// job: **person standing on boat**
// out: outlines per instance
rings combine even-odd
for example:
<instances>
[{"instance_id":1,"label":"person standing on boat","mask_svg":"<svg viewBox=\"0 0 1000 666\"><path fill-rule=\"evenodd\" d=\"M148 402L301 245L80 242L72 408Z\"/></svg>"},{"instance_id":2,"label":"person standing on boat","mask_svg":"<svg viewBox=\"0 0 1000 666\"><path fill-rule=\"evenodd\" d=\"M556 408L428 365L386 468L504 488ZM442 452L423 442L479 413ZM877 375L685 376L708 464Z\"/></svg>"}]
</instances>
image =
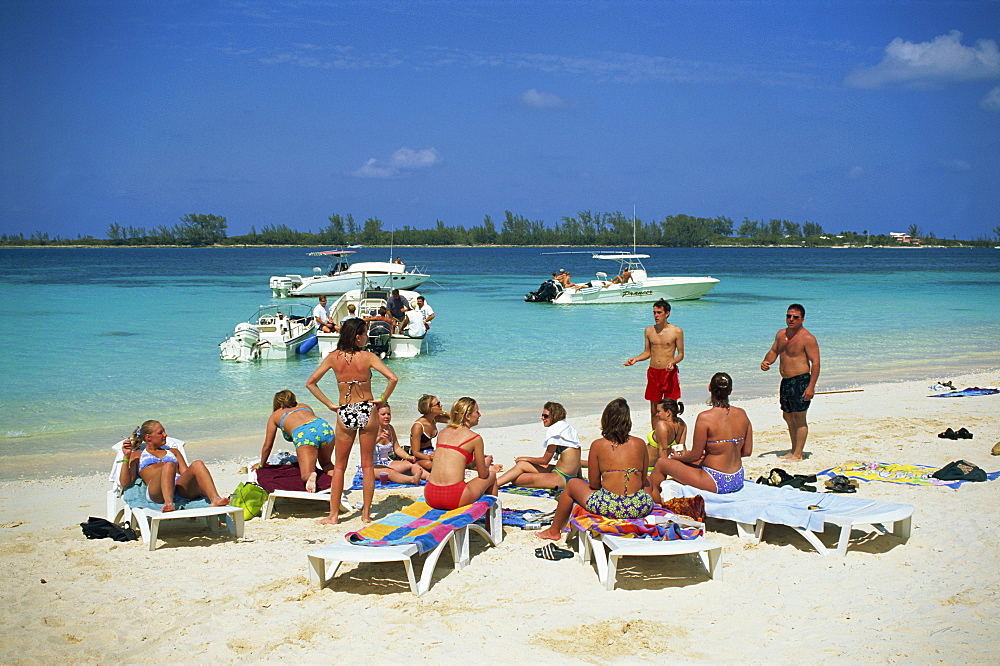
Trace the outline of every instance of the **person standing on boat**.
<instances>
[{"instance_id":1,"label":"person standing on boat","mask_svg":"<svg viewBox=\"0 0 1000 666\"><path fill-rule=\"evenodd\" d=\"M389 298L386 302L386 306L391 316L401 323L405 318L405 311L411 307L407 299L399 293L399 288L393 289Z\"/></svg>"},{"instance_id":2,"label":"person standing on boat","mask_svg":"<svg viewBox=\"0 0 1000 666\"><path fill-rule=\"evenodd\" d=\"M432 308L426 302L423 296L418 296L416 299L416 310L420 311L423 316L423 318L426 330L430 328L430 321L434 319L435 314Z\"/></svg>"},{"instance_id":3,"label":"person standing on boat","mask_svg":"<svg viewBox=\"0 0 1000 666\"><path fill-rule=\"evenodd\" d=\"M647 384L644 397L650 402L651 423L655 430L658 403L666 399L680 400L681 394L677 364L684 359L684 343L683 330L667 321L671 311L671 305L661 298L652 305L654 325L646 327L644 334L644 350L640 355L626 360L623 365L631 366L640 361L650 359L647 375Z\"/></svg>"},{"instance_id":4,"label":"person standing on boat","mask_svg":"<svg viewBox=\"0 0 1000 666\"><path fill-rule=\"evenodd\" d=\"M313 311L313 315L317 325L318 332L327 333L336 333L338 329L337 325L331 318L329 310L327 306L327 295L320 295L318 304Z\"/></svg>"},{"instance_id":5,"label":"person standing on boat","mask_svg":"<svg viewBox=\"0 0 1000 666\"><path fill-rule=\"evenodd\" d=\"M760 366L762 371L768 371L774 360L779 360L779 372L782 378L780 386L780 404L784 419L788 427L791 444L791 451L780 459L791 461L802 461L808 432L806 413L813 397L820 370L820 354L817 339L803 326L805 317L804 306L796 303L789 306L786 313L786 327L778 331L771 348L765 356Z\"/></svg>"}]
</instances>

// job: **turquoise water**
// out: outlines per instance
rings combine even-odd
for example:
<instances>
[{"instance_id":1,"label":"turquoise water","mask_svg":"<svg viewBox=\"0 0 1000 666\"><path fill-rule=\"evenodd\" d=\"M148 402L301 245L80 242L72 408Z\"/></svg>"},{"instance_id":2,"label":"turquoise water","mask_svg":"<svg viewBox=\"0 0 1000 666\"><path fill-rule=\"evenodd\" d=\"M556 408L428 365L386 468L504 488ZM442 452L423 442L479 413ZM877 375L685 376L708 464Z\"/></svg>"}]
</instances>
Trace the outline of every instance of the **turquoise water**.
<instances>
[{"instance_id":1,"label":"turquoise water","mask_svg":"<svg viewBox=\"0 0 1000 666\"><path fill-rule=\"evenodd\" d=\"M21 456L46 451L93 453L149 417L164 421L170 433L190 441L218 441L262 433L274 391L289 387L308 400L304 384L319 356L245 364L219 361L217 345L235 325L271 299L267 280L272 274L309 273L316 261L303 248L149 249L52 249L0 249L0 331L6 344L0 359L4 408L0 412L0 454L9 473ZM775 393L777 372L761 373L758 366L792 301L807 307L807 327L818 337L822 352L821 391L867 382L936 377L1000 365L1000 251L991 249L652 249L646 266L653 275L711 275L722 281L705 300L674 303L671 321L685 329L686 357L680 367L685 402L700 403L709 377L718 369L731 372L740 398ZM389 361L401 382L393 398L397 423L406 424L416 416L415 399L424 392L439 395L446 404L465 394L479 399L485 427L534 422L541 402L554 398L566 404L571 416L597 413L609 399L620 395L641 407L646 366L622 367L623 360L642 351L642 328L651 323L650 304L567 306L525 303L521 298L557 268L567 268L579 282L608 267L583 254L545 254L538 248L397 248L394 252L434 276L421 290L438 314L429 336L430 354ZM389 250L363 250L356 259L384 259Z\"/></svg>"}]
</instances>

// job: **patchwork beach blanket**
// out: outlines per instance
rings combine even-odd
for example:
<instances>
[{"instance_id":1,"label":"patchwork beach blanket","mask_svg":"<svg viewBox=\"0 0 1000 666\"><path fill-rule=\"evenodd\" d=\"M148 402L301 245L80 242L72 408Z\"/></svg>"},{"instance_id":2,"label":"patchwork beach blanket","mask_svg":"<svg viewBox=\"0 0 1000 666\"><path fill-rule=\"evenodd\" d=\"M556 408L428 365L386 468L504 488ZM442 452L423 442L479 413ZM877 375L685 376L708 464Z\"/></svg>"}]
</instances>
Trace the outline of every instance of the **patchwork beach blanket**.
<instances>
[{"instance_id":1,"label":"patchwork beach blanket","mask_svg":"<svg viewBox=\"0 0 1000 666\"><path fill-rule=\"evenodd\" d=\"M445 539L455 530L466 526L485 516L497 498L485 495L482 499L470 505L449 511L434 509L422 501L413 503L403 509L365 527L357 532L348 533L346 537L351 543L366 546L384 546L416 544L420 553L429 552Z\"/></svg>"},{"instance_id":2,"label":"patchwork beach blanket","mask_svg":"<svg viewBox=\"0 0 1000 666\"><path fill-rule=\"evenodd\" d=\"M841 475L861 481L878 481L919 486L947 486L955 488L968 481L945 481L930 477L939 468L923 465L901 464L874 462L855 463L851 462L820 472L816 475L830 477ZM987 479L992 481L1000 477L1000 471L987 474Z\"/></svg>"},{"instance_id":3,"label":"patchwork beach blanket","mask_svg":"<svg viewBox=\"0 0 1000 666\"><path fill-rule=\"evenodd\" d=\"M655 507L651 515L655 520L652 525L645 519L632 519L626 520L609 518L587 512L583 507L575 505L569 522L581 530L588 530L595 533L631 538L650 538L656 540L691 540L703 535L703 528L684 526L670 521L670 517L677 517L661 507Z\"/></svg>"},{"instance_id":4,"label":"patchwork beach blanket","mask_svg":"<svg viewBox=\"0 0 1000 666\"><path fill-rule=\"evenodd\" d=\"M362 488L363 475L361 467L359 466L348 490L361 490ZM404 484L391 482L383 486L379 481L376 473L376 489L381 488L414 488L413 484ZM426 485L426 481L421 481L421 485ZM330 486L328 482L326 486Z\"/></svg>"}]
</instances>

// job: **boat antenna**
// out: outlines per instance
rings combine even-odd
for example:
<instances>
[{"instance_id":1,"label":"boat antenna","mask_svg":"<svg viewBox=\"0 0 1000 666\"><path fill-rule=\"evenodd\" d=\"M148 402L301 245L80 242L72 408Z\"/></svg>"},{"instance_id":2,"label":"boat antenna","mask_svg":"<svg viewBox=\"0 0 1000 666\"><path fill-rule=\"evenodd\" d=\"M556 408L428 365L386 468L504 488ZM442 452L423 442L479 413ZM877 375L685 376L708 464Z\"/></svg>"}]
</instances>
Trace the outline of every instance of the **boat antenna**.
<instances>
[{"instance_id":1,"label":"boat antenna","mask_svg":"<svg viewBox=\"0 0 1000 666\"><path fill-rule=\"evenodd\" d=\"M633 254L637 254L636 243L636 208L634 204L633 209Z\"/></svg>"}]
</instances>

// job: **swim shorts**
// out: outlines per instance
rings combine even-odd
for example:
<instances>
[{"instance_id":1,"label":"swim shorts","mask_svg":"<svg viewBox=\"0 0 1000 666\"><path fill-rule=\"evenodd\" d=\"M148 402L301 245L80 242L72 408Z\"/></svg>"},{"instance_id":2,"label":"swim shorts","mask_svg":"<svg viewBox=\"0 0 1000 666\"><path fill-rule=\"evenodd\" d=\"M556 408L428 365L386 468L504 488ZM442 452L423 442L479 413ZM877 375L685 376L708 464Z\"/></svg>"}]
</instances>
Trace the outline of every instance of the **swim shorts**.
<instances>
[{"instance_id":1,"label":"swim shorts","mask_svg":"<svg viewBox=\"0 0 1000 666\"><path fill-rule=\"evenodd\" d=\"M335 436L334 430L328 422L321 418L317 417L295 429L292 434L292 438L295 448L305 445L310 445L320 449L324 444L333 443Z\"/></svg>"},{"instance_id":2,"label":"swim shorts","mask_svg":"<svg viewBox=\"0 0 1000 666\"><path fill-rule=\"evenodd\" d=\"M678 400L681 396L681 392L677 367L676 366L671 370L652 368L648 368L647 373L647 386L645 392L645 399L654 402L659 402L665 399L671 399Z\"/></svg>"},{"instance_id":3,"label":"swim shorts","mask_svg":"<svg viewBox=\"0 0 1000 666\"><path fill-rule=\"evenodd\" d=\"M811 373L806 373L801 375L789 378L782 378L779 393L779 400L782 411L787 413L802 412L808 410L810 402L802 399L803 393L807 389L811 379Z\"/></svg>"},{"instance_id":4,"label":"swim shorts","mask_svg":"<svg viewBox=\"0 0 1000 666\"><path fill-rule=\"evenodd\" d=\"M588 512L612 518L623 519L632 519L643 518L652 512L654 504L652 497L642 490L630 495L619 495L602 488L590 494L585 507Z\"/></svg>"}]
</instances>

